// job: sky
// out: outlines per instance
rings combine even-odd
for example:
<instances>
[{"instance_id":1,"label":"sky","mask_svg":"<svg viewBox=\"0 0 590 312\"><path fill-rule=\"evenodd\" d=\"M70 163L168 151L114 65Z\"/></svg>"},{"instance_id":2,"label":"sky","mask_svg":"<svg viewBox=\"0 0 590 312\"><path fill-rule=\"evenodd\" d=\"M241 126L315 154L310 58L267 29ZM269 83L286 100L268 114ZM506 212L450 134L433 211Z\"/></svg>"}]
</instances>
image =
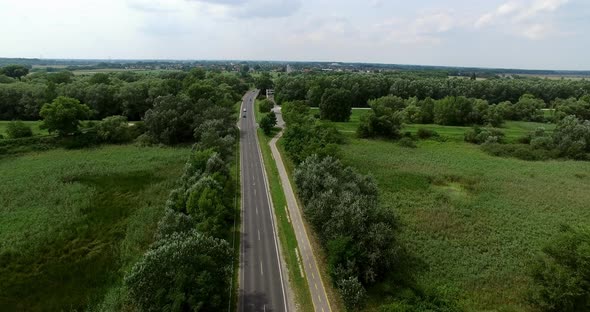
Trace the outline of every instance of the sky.
<instances>
[{"instance_id":1,"label":"sky","mask_svg":"<svg viewBox=\"0 0 590 312\"><path fill-rule=\"evenodd\" d=\"M4 0L0 0L0 57L13 57L99 59L158 59L320 61L355 62L508 68L590 70L590 0L214 0Z\"/></svg>"}]
</instances>

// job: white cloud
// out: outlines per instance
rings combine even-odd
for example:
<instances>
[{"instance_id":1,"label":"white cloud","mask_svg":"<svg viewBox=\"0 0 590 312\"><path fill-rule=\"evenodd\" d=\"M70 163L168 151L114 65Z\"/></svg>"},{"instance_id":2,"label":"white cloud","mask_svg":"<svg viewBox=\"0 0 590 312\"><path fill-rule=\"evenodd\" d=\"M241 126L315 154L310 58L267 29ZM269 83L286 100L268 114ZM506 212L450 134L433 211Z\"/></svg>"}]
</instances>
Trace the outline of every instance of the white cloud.
<instances>
[{"instance_id":1,"label":"white cloud","mask_svg":"<svg viewBox=\"0 0 590 312\"><path fill-rule=\"evenodd\" d=\"M455 28L461 25L458 18L454 17L452 11L439 11L435 12L420 14L412 20L393 18L375 25L378 31L385 32L387 41L405 44L437 44L441 42L441 36Z\"/></svg>"},{"instance_id":2,"label":"white cloud","mask_svg":"<svg viewBox=\"0 0 590 312\"><path fill-rule=\"evenodd\" d=\"M491 12L484 13L474 23L475 28L479 29L489 26L499 26L508 30L508 32L522 36L532 40L540 40L557 33L556 28L549 17L553 13L569 2L569 0L532 0L528 1L520 0L511 0L501 5Z\"/></svg>"}]
</instances>

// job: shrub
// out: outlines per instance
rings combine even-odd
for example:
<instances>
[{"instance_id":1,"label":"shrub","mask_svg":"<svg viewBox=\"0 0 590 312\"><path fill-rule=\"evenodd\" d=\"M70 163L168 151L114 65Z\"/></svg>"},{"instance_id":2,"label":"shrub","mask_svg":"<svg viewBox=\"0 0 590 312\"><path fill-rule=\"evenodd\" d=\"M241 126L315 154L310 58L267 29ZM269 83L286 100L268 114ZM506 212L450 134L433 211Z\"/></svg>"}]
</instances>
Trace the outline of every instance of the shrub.
<instances>
[{"instance_id":1,"label":"shrub","mask_svg":"<svg viewBox=\"0 0 590 312\"><path fill-rule=\"evenodd\" d=\"M417 131L416 135L421 139L428 139L434 137L440 137L440 135L436 131L429 129L423 128L419 128Z\"/></svg>"},{"instance_id":2,"label":"shrub","mask_svg":"<svg viewBox=\"0 0 590 312\"><path fill-rule=\"evenodd\" d=\"M588 158L587 152L588 154L590 151L590 121L584 121L580 120L574 116L568 116L559 122L556 129L553 133L553 138L555 145L561 156L577 159L584 159Z\"/></svg>"},{"instance_id":3,"label":"shrub","mask_svg":"<svg viewBox=\"0 0 590 312\"><path fill-rule=\"evenodd\" d=\"M140 311L220 311L227 306L226 290L229 286L231 274L231 249L226 241L206 236L195 231L187 233L175 233L157 242L133 267L125 279L131 301Z\"/></svg>"},{"instance_id":4,"label":"shrub","mask_svg":"<svg viewBox=\"0 0 590 312\"><path fill-rule=\"evenodd\" d=\"M535 260L531 270L531 276L533 283L529 297L530 302L542 311L587 311L590 307L590 230L585 228L561 227L559 234L545 247Z\"/></svg>"},{"instance_id":5,"label":"shrub","mask_svg":"<svg viewBox=\"0 0 590 312\"><path fill-rule=\"evenodd\" d=\"M413 139L412 139L408 137L404 137L398 141L398 143L401 147L412 148L416 148L417 146Z\"/></svg>"},{"instance_id":6,"label":"shrub","mask_svg":"<svg viewBox=\"0 0 590 312\"><path fill-rule=\"evenodd\" d=\"M268 113L272 110L273 104L272 102L266 99L263 100L259 102L259 112L264 113Z\"/></svg>"},{"instance_id":7,"label":"shrub","mask_svg":"<svg viewBox=\"0 0 590 312\"><path fill-rule=\"evenodd\" d=\"M127 117L123 116L111 116L105 118L100 122L96 126L97 135L101 141L109 143L122 143L130 141L131 139Z\"/></svg>"},{"instance_id":8,"label":"shrub","mask_svg":"<svg viewBox=\"0 0 590 312\"><path fill-rule=\"evenodd\" d=\"M276 116L274 112L271 112L263 117L260 122L260 126L265 134L268 135L272 132L272 130L276 125L277 121Z\"/></svg>"},{"instance_id":9,"label":"shrub","mask_svg":"<svg viewBox=\"0 0 590 312\"><path fill-rule=\"evenodd\" d=\"M88 106L80 103L77 99L61 96L60 96L53 100L51 104L44 104L39 114L44 118L42 127L48 129L49 132L56 132L61 136L69 135L78 132L81 119L87 119L90 117L91 111Z\"/></svg>"},{"instance_id":10,"label":"shrub","mask_svg":"<svg viewBox=\"0 0 590 312\"><path fill-rule=\"evenodd\" d=\"M482 149L487 153L494 156L503 157L512 157L517 158L523 160L532 161L536 161L549 159L554 157L554 154L550 151L545 150L541 149L533 149L530 145L524 144L507 144L491 143L487 143L482 145Z\"/></svg>"},{"instance_id":11,"label":"shrub","mask_svg":"<svg viewBox=\"0 0 590 312\"><path fill-rule=\"evenodd\" d=\"M474 127L465 132L464 139L467 142L477 144L482 144L486 142L491 143L501 143L504 137L504 133L498 130L494 129L490 129L477 127Z\"/></svg>"},{"instance_id":12,"label":"shrub","mask_svg":"<svg viewBox=\"0 0 590 312\"><path fill-rule=\"evenodd\" d=\"M13 138L14 139L18 138L31 137L33 134L30 126L27 125L21 121L13 121L9 123L8 123L6 131L9 138Z\"/></svg>"}]
</instances>

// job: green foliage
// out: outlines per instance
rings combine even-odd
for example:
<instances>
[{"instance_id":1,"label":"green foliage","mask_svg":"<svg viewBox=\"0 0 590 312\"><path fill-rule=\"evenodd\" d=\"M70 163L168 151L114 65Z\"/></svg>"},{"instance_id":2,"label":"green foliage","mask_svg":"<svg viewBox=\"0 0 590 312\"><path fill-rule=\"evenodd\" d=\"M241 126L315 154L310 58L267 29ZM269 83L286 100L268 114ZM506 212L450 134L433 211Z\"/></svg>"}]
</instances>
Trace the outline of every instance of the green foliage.
<instances>
[{"instance_id":1,"label":"green foliage","mask_svg":"<svg viewBox=\"0 0 590 312\"><path fill-rule=\"evenodd\" d=\"M91 113L90 109L86 105L82 104L76 99L60 96L55 99L51 104L46 104L41 108L40 115L44 119L42 127L46 128L50 132L57 132L60 136L64 136L76 133L79 127L81 119L88 119Z\"/></svg>"},{"instance_id":2,"label":"green foliage","mask_svg":"<svg viewBox=\"0 0 590 312\"><path fill-rule=\"evenodd\" d=\"M343 89L327 89L322 96L320 107L320 115L322 119L333 121L348 121L351 114L352 100L350 91Z\"/></svg>"},{"instance_id":3,"label":"green foliage","mask_svg":"<svg viewBox=\"0 0 590 312\"><path fill-rule=\"evenodd\" d=\"M175 96L173 95L159 97L155 100L154 107L146 112L144 121L146 126L147 133L160 142L166 144L174 144L189 141L193 136L193 132L197 124L196 116L200 114L199 106L207 106L207 103L201 103L195 106L188 96L182 95Z\"/></svg>"},{"instance_id":4,"label":"green foliage","mask_svg":"<svg viewBox=\"0 0 590 312\"><path fill-rule=\"evenodd\" d=\"M541 311L561 311L565 312L584 311L590 309L590 231L586 228L562 227L558 235L542 250L542 254L538 255L531 268L531 277L533 282L529 300Z\"/></svg>"},{"instance_id":5,"label":"green foliage","mask_svg":"<svg viewBox=\"0 0 590 312\"><path fill-rule=\"evenodd\" d=\"M584 121L580 120L574 116L568 116L559 122L556 129L553 133L553 137L555 145L561 156L577 159L587 159L590 152L590 121Z\"/></svg>"},{"instance_id":6,"label":"green foliage","mask_svg":"<svg viewBox=\"0 0 590 312\"><path fill-rule=\"evenodd\" d=\"M13 139L20 138L30 137L33 136L33 133L30 126L27 125L21 121L11 121L7 126L6 130L8 137Z\"/></svg>"},{"instance_id":7,"label":"green foliage","mask_svg":"<svg viewBox=\"0 0 590 312\"><path fill-rule=\"evenodd\" d=\"M555 109L555 120L558 121L568 116L573 115L582 120L590 120L590 101L582 99L577 100L576 98L569 98L565 100L561 99L557 99L551 104Z\"/></svg>"},{"instance_id":8,"label":"green foliage","mask_svg":"<svg viewBox=\"0 0 590 312\"><path fill-rule=\"evenodd\" d=\"M523 94L520 98L514 105L511 109L510 114L510 119L514 120L535 121L543 121L544 118L541 109L545 107L545 104L543 100L535 98L535 96L528 94Z\"/></svg>"},{"instance_id":9,"label":"green foliage","mask_svg":"<svg viewBox=\"0 0 590 312\"><path fill-rule=\"evenodd\" d=\"M272 113L267 114L262 118L260 122L260 126L263 130L266 135L269 135L272 131L272 129L276 126L277 122L276 116L274 112L270 112Z\"/></svg>"},{"instance_id":10,"label":"green foliage","mask_svg":"<svg viewBox=\"0 0 590 312\"><path fill-rule=\"evenodd\" d=\"M0 74L13 78L17 79L21 79L21 77L26 76L29 72L29 68L26 67L21 65L6 65L8 66L0 67Z\"/></svg>"},{"instance_id":11,"label":"green foliage","mask_svg":"<svg viewBox=\"0 0 590 312\"><path fill-rule=\"evenodd\" d=\"M403 115L402 111L406 105L402 98L389 96L370 101L371 111L367 114L362 116L357 131L358 136L363 138L380 136L381 137L395 139L399 137Z\"/></svg>"},{"instance_id":12,"label":"green foliage","mask_svg":"<svg viewBox=\"0 0 590 312\"><path fill-rule=\"evenodd\" d=\"M439 133L434 130L425 128L418 128L417 132L416 133L417 137L421 139L428 139L433 138L440 137Z\"/></svg>"},{"instance_id":13,"label":"green foliage","mask_svg":"<svg viewBox=\"0 0 590 312\"><path fill-rule=\"evenodd\" d=\"M134 304L143 311L182 311L211 311L220 310L226 307L227 300L225 291L229 286L231 271L231 250L227 242L219 239L208 237L195 231L185 233L175 233L157 242L132 269L125 279L125 283L129 290L129 296Z\"/></svg>"},{"instance_id":14,"label":"green foliage","mask_svg":"<svg viewBox=\"0 0 590 312\"><path fill-rule=\"evenodd\" d=\"M121 143L128 142L132 139L131 134L129 128L130 127L126 116L111 116L105 118L97 124L96 129L97 135L100 140L104 142L113 143Z\"/></svg>"},{"instance_id":15,"label":"green foliage","mask_svg":"<svg viewBox=\"0 0 590 312\"><path fill-rule=\"evenodd\" d=\"M328 249L329 269L335 283L341 291L348 308L354 308L361 304L365 293L364 288L384 279L397 262L399 253L395 232L395 221L391 213L382 209L378 202L377 186L371 177L360 175L351 168L343 166L341 162L330 157L321 158L314 154L298 166L294 176L299 195L303 203L303 211L307 219L317 232L321 242Z\"/></svg>"},{"instance_id":16,"label":"green foliage","mask_svg":"<svg viewBox=\"0 0 590 312\"><path fill-rule=\"evenodd\" d=\"M284 102L281 108L281 113L283 118L285 122L289 124L300 123L309 116L310 108L305 101L295 101L291 102Z\"/></svg>"},{"instance_id":17,"label":"green foliage","mask_svg":"<svg viewBox=\"0 0 590 312\"><path fill-rule=\"evenodd\" d=\"M502 143L504 138L504 133L496 129L491 129L476 127L474 127L465 132L464 141L475 144L492 143Z\"/></svg>"},{"instance_id":18,"label":"green foliage","mask_svg":"<svg viewBox=\"0 0 590 312\"><path fill-rule=\"evenodd\" d=\"M398 143L401 147L410 148L416 148L417 146L415 142L412 138L408 137L402 137L398 142Z\"/></svg>"},{"instance_id":19,"label":"green foliage","mask_svg":"<svg viewBox=\"0 0 590 312\"><path fill-rule=\"evenodd\" d=\"M263 93L268 89L272 89L274 85L269 72L262 72L260 76L254 79L255 87L261 91L261 93Z\"/></svg>"},{"instance_id":20,"label":"green foliage","mask_svg":"<svg viewBox=\"0 0 590 312\"><path fill-rule=\"evenodd\" d=\"M263 99L265 100L260 101L259 106L259 111L262 113L270 113L273 107L273 103L267 99Z\"/></svg>"}]
</instances>

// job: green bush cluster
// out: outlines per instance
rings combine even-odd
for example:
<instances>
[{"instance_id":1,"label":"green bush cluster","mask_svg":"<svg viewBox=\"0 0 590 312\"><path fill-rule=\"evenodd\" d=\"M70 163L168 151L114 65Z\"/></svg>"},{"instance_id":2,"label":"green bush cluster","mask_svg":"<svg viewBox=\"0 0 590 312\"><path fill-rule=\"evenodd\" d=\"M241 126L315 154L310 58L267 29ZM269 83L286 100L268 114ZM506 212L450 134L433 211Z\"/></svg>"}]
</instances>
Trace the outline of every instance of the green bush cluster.
<instances>
[{"instance_id":1,"label":"green bush cluster","mask_svg":"<svg viewBox=\"0 0 590 312\"><path fill-rule=\"evenodd\" d=\"M482 128L478 127L474 127L465 132L464 139L467 142L475 144L492 143L502 143L504 139L504 133L499 130L495 129Z\"/></svg>"},{"instance_id":2,"label":"green bush cluster","mask_svg":"<svg viewBox=\"0 0 590 312\"><path fill-rule=\"evenodd\" d=\"M371 177L360 175L351 168L343 166L341 162L331 157L322 158L313 154L297 167L294 177L303 206L304 214L317 233L323 246L327 252L329 271L335 284L340 291L348 309L355 309L362 305L366 288L382 280L394 268L400 252L395 235L395 219L390 210L384 209L379 203L377 186Z\"/></svg>"},{"instance_id":3,"label":"green bush cluster","mask_svg":"<svg viewBox=\"0 0 590 312\"><path fill-rule=\"evenodd\" d=\"M532 285L529 296L529 301L541 311L558 312L588 311L590 307L590 230L586 227L565 227L561 228L559 233L542 251L536 258L530 270L530 276L532 280Z\"/></svg>"},{"instance_id":4,"label":"green bush cluster","mask_svg":"<svg viewBox=\"0 0 590 312\"><path fill-rule=\"evenodd\" d=\"M270 113L273 107L273 103L267 99L263 99L265 100L261 100L259 104L259 112L264 113Z\"/></svg>"},{"instance_id":5,"label":"green bush cluster","mask_svg":"<svg viewBox=\"0 0 590 312\"><path fill-rule=\"evenodd\" d=\"M260 126L265 134L268 135L272 132L272 129L276 126L277 122L277 120L276 116L274 112L271 112L267 114L260 120Z\"/></svg>"},{"instance_id":6,"label":"green bush cluster","mask_svg":"<svg viewBox=\"0 0 590 312\"><path fill-rule=\"evenodd\" d=\"M11 121L7 126L7 127L6 131L9 138L15 139L29 137L33 136L32 128L21 121Z\"/></svg>"},{"instance_id":7,"label":"green bush cluster","mask_svg":"<svg viewBox=\"0 0 590 312\"><path fill-rule=\"evenodd\" d=\"M333 156L337 157L340 153L338 145L344 142L343 136L332 126L321 122L314 117L307 114L309 108L306 103L302 102L297 102L285 103L282 110L283 116L289 125L286 129L283 138L285 149L291 159L297 164L301 162L313 154L317 154L323 157L328 156Z\"/></svg>"}]
</instances>

